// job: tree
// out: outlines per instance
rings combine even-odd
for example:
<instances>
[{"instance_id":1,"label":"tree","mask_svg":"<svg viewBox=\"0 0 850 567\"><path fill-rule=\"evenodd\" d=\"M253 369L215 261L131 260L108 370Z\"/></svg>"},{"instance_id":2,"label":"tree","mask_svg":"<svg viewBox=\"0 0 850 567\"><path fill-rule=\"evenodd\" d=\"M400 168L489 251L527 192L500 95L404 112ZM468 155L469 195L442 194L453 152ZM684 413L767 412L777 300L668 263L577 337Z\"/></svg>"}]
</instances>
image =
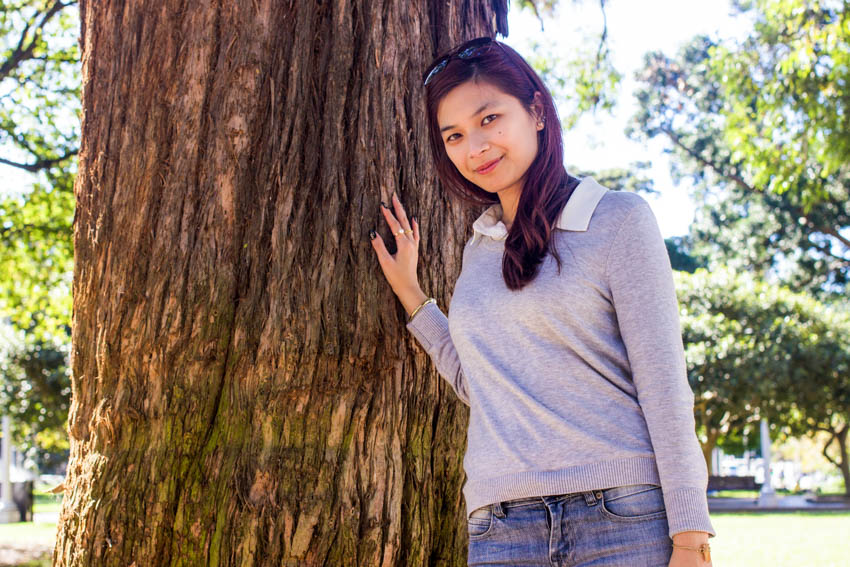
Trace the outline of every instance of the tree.
<instances>
[{"instance_id":1,"label":"tree","mask_svg":"<svg viewBox=\"0 0 850 567\"><path fill-rule=\"evenodd\" d=\"M705 206L697 213L698 223L693 232L698 250L712 259L712 265L732 265L764 275L771 272L796 289L806 290L826 300L844 300L850 274L850 210L847 206L850 190L848 89L840 87L850 81L850 30L847 26L846 2L812 2L804 0L759 0L735 3L743 15L754 20L754 32L742 41L697 37L671 59L660 53L647 54L641 80L644 84L638 95L640 107L630 132L635 138L666 136L676 157L676 176L690 175L697 183L697 201Z\"/></svg>"},{"instance_id":2,"label":"tree","mask_svg":"<svg viewBox=\"0 0 850 567\"><path fill-rule=\"evenodd\" d=\"M846 448L850 419L850 319L847 313L818 301L808 296L727 268L710 272L700 267L692 274L676 271L677 293L683 312L683 335L690 382L695 395L695 417L703 436L703 450L709 467L712 448L725 436L738 436L764 417L770 421L772 429L795 435L813 434L827 430L832 436L823 453L842 473L846 486L850 486L850 459ZM829 457L828 448L836 440L839 447L837 460Z\"/></svg>"},{"instance_id":3,"label":"tree","mask_svg":"<svg viewBox=\"0 0 850 567\"><path fill-rule=\"evenodd\" d=\"M71 304L73 189L74 167L78 140L77 111L79 107L79 58L76 40L78 22L75 2L28 0L13 3L0 1L0 163L4 170L27 172L33 181L30 188L13 187L8 178L0 189L0 324L4 335L0 350L0 405L11 417L14 444L42 467L55 468L67 449L67 417L70 394L67 354L69 349Z\"/></svg>"},{"instance_id":4,"label":"tree","mask_svg":"<svg viewBox=\"0 0 850 567\"><path fill-rule=\"evenodd\" d=\"M67 341L70 336L72 254L72 238L74 161L79 135L77 123L79 104L79 58L75 33L79 26L75 2L32 0L13 3L0 1L0 164L33 174L32 188L18 191L8 185L0 188L0 311L16 329L27 331L29 343Z\"/></svg>"},{"instance_id":5,"label":"tree","mask_svg":"<svg viewBox=\"0 0 850 567\"><path fill-rule=\"evenodd\" d=\"M425 229L420 282L444 305L460 266L460 254L473 213L445 201L435 184L422 116L421 70L437 52L467 37L506 32L506 2L481 3L473 12L460 3L231 3L224 6L80 3L83 66L82 131L75 195L72 363L71 454L54 564L402 565L461 564L465 556L465 514L460 492L466 413L406 329L403 308L382 280L367 236L380 222L379 202L395 190Z\"/></svg>"},{"instance_id":6,"label":"tree","mask_svg":"<svg viewBox=\"0 0 850 567\"><path fill-rule=\"evenodd\" d=\"M21 337L25 333L14 333L4 328L0 334L0 406L5 414L11 416L12 436L15 446L27 457L33 460L40 469L54 469L67 458L67 419L71 393L67 353L69 346L65 343L53 344L40 340L26 340Z\"/></svg>"}]
</instances>

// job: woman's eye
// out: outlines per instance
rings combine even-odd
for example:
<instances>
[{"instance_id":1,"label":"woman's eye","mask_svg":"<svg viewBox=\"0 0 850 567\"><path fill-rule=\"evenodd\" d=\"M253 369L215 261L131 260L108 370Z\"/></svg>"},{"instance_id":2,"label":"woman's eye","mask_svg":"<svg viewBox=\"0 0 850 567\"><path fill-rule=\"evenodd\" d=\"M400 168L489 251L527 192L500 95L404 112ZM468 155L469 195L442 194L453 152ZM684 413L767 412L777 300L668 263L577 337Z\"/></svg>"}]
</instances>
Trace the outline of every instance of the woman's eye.
<instances>
[{"instance_id":1,"label":"woman's eye","mask_svg":"<svg viewBox=\"0 0 850 567\"><path fill-rule=\"evenodd\" d=\"M491 120L488 121L489 117L494 119L499 116L496 114L492 114L484 117L485 118L481 121L485 124L488 124L493 121ZM454 137L459 135L460 134L455 133L446 138L446 142L450 142L454 140L455 139Z\"/></svg>"}]
</instances>

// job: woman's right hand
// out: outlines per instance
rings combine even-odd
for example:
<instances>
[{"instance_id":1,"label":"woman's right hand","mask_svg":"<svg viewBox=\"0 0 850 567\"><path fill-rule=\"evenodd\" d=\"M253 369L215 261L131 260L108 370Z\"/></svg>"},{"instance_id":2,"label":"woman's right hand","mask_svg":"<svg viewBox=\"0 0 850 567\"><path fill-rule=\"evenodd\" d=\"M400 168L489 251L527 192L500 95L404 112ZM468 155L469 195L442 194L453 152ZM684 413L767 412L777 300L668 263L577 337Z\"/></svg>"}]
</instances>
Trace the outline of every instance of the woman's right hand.
<instances>
[{"instance_id":1,"label":"woman's right hand","mask_svg":"<svg viewBox=\"0 0 850 567\"><path fill-rule=\"evenodd\" d=\"M420 239L419 226L417 220L413 218L412 232L398 234L400 229L411 230L411 226L401 203L393 192L391 200L392 210L381 205L381 210L396 240L397 251L393 256L388 252L381 236L375 231L370 231L371 242L385 277L396 295L409 294L411 290L419 290L417 273L418 249Z\"/></svg>"}]
</instances>

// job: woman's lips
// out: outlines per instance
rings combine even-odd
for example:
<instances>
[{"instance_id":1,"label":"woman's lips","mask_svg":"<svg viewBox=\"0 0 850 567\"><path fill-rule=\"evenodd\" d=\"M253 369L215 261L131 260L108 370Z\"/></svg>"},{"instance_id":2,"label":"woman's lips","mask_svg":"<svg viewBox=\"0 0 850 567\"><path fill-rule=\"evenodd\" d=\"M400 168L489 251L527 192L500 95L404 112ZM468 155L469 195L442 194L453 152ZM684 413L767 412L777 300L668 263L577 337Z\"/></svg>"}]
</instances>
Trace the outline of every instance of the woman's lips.
<instances>
[{"instance_id":1,"label":"woman's lips","mask_svg":"<svg viewBox=\"0 0 850 567\"><path fill-rule=\"evenodd\" d=\"M494 160L488 164L485 164L482 168L476 169L476 172L480 174L484 174L488 173L494 169L500 162L503 156L495 160Z\"/></svg>"}]
</instances>

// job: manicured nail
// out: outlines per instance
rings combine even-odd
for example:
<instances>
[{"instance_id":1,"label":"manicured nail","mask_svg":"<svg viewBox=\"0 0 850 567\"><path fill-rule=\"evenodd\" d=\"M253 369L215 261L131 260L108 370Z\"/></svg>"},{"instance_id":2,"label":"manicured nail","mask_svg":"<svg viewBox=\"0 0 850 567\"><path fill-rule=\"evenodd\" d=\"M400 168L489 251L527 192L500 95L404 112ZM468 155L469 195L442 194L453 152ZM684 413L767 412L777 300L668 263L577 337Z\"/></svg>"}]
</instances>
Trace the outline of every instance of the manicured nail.
<instances>
[{"instance_id":1,"label":"manicured nail","mask_svg":"<svg viewBox=\"0 0 850 567\"><path fill-rule=\"evenodd\" d=\"M417 219L416 215L414 215L411 217L414 222L418 222Z\"/></svg>"},{"instance_id":2,"label":"manicured nail","mask_svg":"<svg viewBox=\"0 0 850 567\"><path fill-rule=\"evenodd\" d=\"M376 238L377 234L375 230L374 229L370 229L369 233L370 239L372 239Z\"/></svg>"},{"instance_id":3,"label":"manicured nail","mask_svg":"<svg viewBox=\"0 0 850 567\"><path fill-rule=\"evenodd\" d=\"M382 201L381 200L381 205L385 208L389 208L389 206L387 204Z\"/></svg>"}]
</instances>

